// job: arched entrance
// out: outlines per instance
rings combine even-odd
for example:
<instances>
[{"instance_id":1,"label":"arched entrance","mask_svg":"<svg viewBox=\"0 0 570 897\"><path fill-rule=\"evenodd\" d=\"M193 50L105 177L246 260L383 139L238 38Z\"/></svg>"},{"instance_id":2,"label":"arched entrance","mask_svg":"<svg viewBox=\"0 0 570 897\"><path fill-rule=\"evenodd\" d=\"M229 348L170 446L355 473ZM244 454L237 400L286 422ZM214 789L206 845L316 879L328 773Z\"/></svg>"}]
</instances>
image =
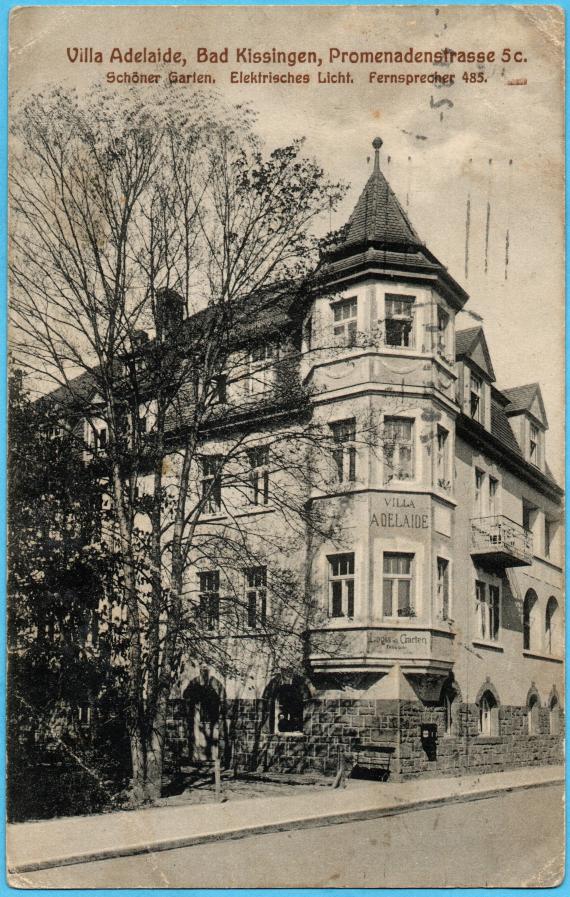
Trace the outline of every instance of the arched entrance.
<instances>
[{"instance_id":1,"label":"arched entrance","mask_svg":"<svg viewBox=\"0 0 570 897\"><path fill-rule=\"evenodd\" d=\"M220 706L221 702L219 693L210 680L202 681L196 680L189 685L184 694L186 704L189 744L189 757L192 763L202 763L217 759L219 754Z\"/></svg>"}]
</instances>

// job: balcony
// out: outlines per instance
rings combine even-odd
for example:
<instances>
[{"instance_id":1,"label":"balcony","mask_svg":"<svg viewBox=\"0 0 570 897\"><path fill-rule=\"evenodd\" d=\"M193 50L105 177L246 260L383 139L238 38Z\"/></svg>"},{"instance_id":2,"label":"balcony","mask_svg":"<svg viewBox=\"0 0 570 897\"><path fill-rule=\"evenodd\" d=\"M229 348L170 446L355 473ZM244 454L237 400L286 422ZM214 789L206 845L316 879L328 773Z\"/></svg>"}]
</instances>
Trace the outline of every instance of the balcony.
<instances>
[{"instance_id":1,"label":"balcony","mask_svg":"<svg viewBox=\"0 0 570 897\"><path fill-rule=\"evenodd\" d=\"M487 562L493 566L498 566L502 568L531 565L533 561L533 540L532 533L524 528L519 524L502 515L471 519L471 555L481 563Z\"/></svg>"},{"instance_id":2,"label":"balcony","mask_svg":"<svg viewBox=\"0 0 570 897\"><path fill-rule=\"evenodd\" d=\"M454 633L448 628L430 627L420 623L404 625L374 624L362 626L348 623L341 628L324 627L313 629L310 634L310 663L315 671L332 673L353 672L389 671L397 662L403 672L418 675L445 675L453 668L454 656Z\"/></svg>"}]
</instances>

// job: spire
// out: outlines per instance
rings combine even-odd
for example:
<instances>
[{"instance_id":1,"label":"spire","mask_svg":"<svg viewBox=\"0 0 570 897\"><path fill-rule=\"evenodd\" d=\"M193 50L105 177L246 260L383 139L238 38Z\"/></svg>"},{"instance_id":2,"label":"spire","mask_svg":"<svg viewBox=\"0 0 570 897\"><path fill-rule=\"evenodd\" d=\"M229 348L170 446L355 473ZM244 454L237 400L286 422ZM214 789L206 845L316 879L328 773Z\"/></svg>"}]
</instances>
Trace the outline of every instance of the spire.
<instances>
[{"instance_id":1,"label":"spire","mask_svg":"<svg viewBox=\"0 0 570 897\"><path fill-rule=\"evenodd\" d=\"M344 249L352 245L375 244L385 246L422 246L421 241L382 172L380 166L380 150L384 141L379 137L375 137L372 143L375 153L373 171L349 219L344 237L338 247Z\"/></svg>"}]
</instances>

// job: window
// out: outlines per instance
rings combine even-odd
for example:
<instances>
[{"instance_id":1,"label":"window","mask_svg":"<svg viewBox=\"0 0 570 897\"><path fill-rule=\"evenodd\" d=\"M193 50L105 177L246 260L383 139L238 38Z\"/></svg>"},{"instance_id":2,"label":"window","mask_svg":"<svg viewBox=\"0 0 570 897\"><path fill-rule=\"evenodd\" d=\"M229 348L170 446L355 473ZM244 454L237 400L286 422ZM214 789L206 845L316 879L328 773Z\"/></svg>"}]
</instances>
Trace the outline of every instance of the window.
<instances>
[{"instance_id":1,"label":"window","mask_svg":"<svg viewBox=\"0 0 570 897\"><path fill-rule=\"evenodd\" d=\"M486 691L481 698L479 706L479 733L483 736L497 736L499 732L498 706L495 698L490 691Z\"/></svg>"},{"instance_id":2,"label":"window","mask_svg":"<svg viewBox=\"0 0 570 897\"><path fill-rule=\"evenodd\" d=\"M301 733L303 730L303 695L301 687L296 684L287 684L281 686L278 690L275 697L273 710L274 716L274 731L277 733Z\"/></svg>"},{"instance_id":3,"label":"window","mask_svg":"<svg viewBox=\"0 0 570 897\"><path fill-rule=\"evenodd\" d=\"M261 344L252 349L249 355L248 368L248 377L246 383L246 390L249 395L257 395L266 391L271 384L274 376L274 362L278 356L278 348L275 344L269 343Z\"/></svg>"},{"instance_id":4,"label":"window","mask_svg":"<svg viewBox=\"0 0 570 897\"><path fill-rule=\"evenodd\" d=\"M482 380L472 372L470 372L470 394L469 407L471 419L481 422L482 420L482 404L481 400L482 396Z\"/></svg>"},{"instance_id":5,"label":"window","mask_svg":"<svg viewBox=\"0 0 570 897\"><path fill-rule=\"evenodd\" d=\"M332 437L334 445L332 454L336 469L337 477L339 482L354 482L356 479L356 449L354 444L356 436L355 429L355 422L353 418L350 420L342 421L331 424Z\"/></svg>"},{"instance_id":6,"label":"window","mask_svg":"<svg viewBox=\"0 0 570 897\"><path fill-rule=\"evenodd\" d=\"M558 600L552 595L548 600L546 608L545 619L545 649L547 653L557 655L562 653L560 625L560 614Z\"/></svg>"},{"instance_id":7,"label":"window","mask_svg":"<svg viewBox=\"0 0 570 897\"><path fill-rule=\"evenodd\" d=\"M479 628L479 637L491 641L497 641L499 632L500 622L500 591L499 586L476 580L476 606Z\"/></svg>"},{"instance_id":8,"label":"window","mask_svg":"<svg viewBox=\"0 0 570 897\"><path fill-rule=\"evenodd\" d=\"M85 727L90 726L92 717L91 708L88 702L81 702L77 707L77 712L78 722L80 726Z\"/></svg>"},{"instance_id":9,"label":"window","mask_svg":"<svg viewBox=\"0 0 570 897\"><path fill-rule=\"evenodd\" d=\"M269 500L269 450L268 446L258 446L247 451L250 468L250 472L249 476L250 480L251 488L250 500L253 505L267 505Z\"/></svg>"},{"instance_id":10,"label":"window","mask_svg":"<svg viewBox=\"0 0 570 897\"><path fill-rule=\"evenodd\" d=\"M343 345L350 346L354 346L356 342L357 328L357 297L351 297L332 304L333 318L334 319L333 332L335 337L340 339Z\"/></svg>"},{"instance_id":11,"label":"window","mask_svg":"<svg viewBox=\"0 0 570 897\"><path fill-rule=\"evenodd\" d=\"M384 421L384 481L387 485L393 480L410 480L414 478L413 421L408 419L387 417Z\"/></svg>"},{"instance_id":12,"label":"window","mask_svg":"<svg viewBox=\"0 0 570 897\"><path fill-rule=\"evenodd\" d=\"M448 334L449 316L445 310L440 306L437 307L437 353L442 357L446 358L448 353Z\"/></svg>"},{"instance_id":13,"label":"window","mask_svg":"<svg viewBox=\"0 0 570 897\"><path fill-rule=\"evenodd\" d=\"M544 546L544 554L545 558L550 558L551 554L552 543L555 530L555 525L554 521L549 520L545 518Z\"/></svg>"},{"instance_id":14,"label":"window","mask_svg":"<svg viewBox=\"0 0 570 897\"><path fill-rule=\"evenodd\" d=\"M451 485L449 471L449 466L448 431L439 425L437 428L437 486L449 492Z\"/></svg>"},{"instance_id":15,"label":"window","mask_svg":"<svg viewBox=\"0 0 570 897\"><path fill-rule=\"evenodd\" d=\"M489 478L489 512L490 516L496 516L498 512L498 493L499 483L497 479L491 476Z\"/></svg>"},{"instance_id":16,"label":"window","mask_svg":"<svg viewBox=\"0 0 570 897\"><path fill-rule=\"evenodd\" d=\"M266 621L267 605L267 571L265 566L259 566L250 568L246 570L246 592L247 614L247 624L249 628L254 629L264 625Z\"/></svg>"},{"instance_id":17,"label":"window","mask_svg":"<svg viewBox=\"0 0 570 897\"><path fill-rule=\"evenodd\" d=\"M540 710L538 697L534 693L530 698L528 704L527 717L528 735L534 735L539 734L540 729L539 718L539 710Z\"/></svg>"},{"instance_id":18,"label":"window","mask_svg":"<svg viewBox=\"0 0 570 897\"><path fill-rule=\"evenodd\" d=\"M475 510L479 517L481 518L485 516L484 498L484 493L485 473L481 470L475 467Z\"/></svg>"},{"instance_id":19,"label":"window","mask_svg":"<svg viewBox=\"0 0 570 897\"><path fill-rule=\"evenodd\" d=\"M532 423L530 423L529 442L529 459L534 465L539 466L539 442L540 432L538 427Z\"/></svg>"},{"instance_id":20,"label":"window","mask_svg":"<svg viewBox=\"0 0 570 897\"><path fill-rule=\"evenodd\" d=\"M106 426L93 427L93 450L95 454L105 451L108 443L108 432Z\"/></svg>"},{"instance_id":21,"label":"window","mask_svg":"<svg viewBox=\"0 0 570 897\"><path fill-rule=\"evenodd\" d=\"M329 556L329 610L331 617L354 617L354 553L349 553Z\"/></svg>"},{"instance_id":22,"label":"window","mask_svg":"<svg viewBox=\"0 0 570 897\"><path fill-rule=\"evenodd\" d=\"M219 581L220 583L219 571L199 572L199 614L202 624L206 629L213 630L217 628L219 623Z\"/></svg>"},{"instance_id":23,"label":"window","mask_svg":"<svg viewBox=\"0 0 570 897\"><path fill-rule=\"evenodd\" d=\"M386 344L395 347L414 347L414 297L404 296L393 296L387 295L385 299L385 310Z\"/></svg>"},{"instance_id":24,"label":"window","mask_svg":"<svg viewBox=\"0 0 570 897\"><path fill-rule=\"evenodd\" d=\"M530 650L532 649L537 650L538 646L537 639L536 622L537 616L536 612L538 599L535 591L531 589L527 591L523 604L523 650Z\"/></svg>"},{"instance_id":25,"label":"window","mask_svg":"<svg viewBox=\"0 0 570 897\"><path fill-rule=\"evenodd\" d=\"M449 736L456 734L457 727L456 718L456 714L458 698L458 694L452 682L447 682L442 689L441 701L444 711L444 735Z\"/></svg>"},{"instance_id":26,"label":"window","mask_svg":"<svg viewBox=\"0 0 570 897\"><path fill-rule=\"evenodd\" d=\"M305 321L304 328L304 337L305 349L308 353L312 348L313 338L313 320L311 316Z\"/></svg>"},{"instance_id":27,"label":"window","mask_svg":"<svg viewBox=\"0 0 570 897\"><path fill-rule=\"evenodd\" d=\"M214 390L214 404L223 404L227 403L227 381L228 379L226 374L220 374L215 377L213 382Z\"/></svg>"},{"instance_id":28,"label":"window","mask_svg":"<svg viewBox=\"0 0 570 897\"><path fill-rule=\"evenodd\" d=\"M413 554L391 553L384 553L383 566L383 617L415 617L413 590Z\"/></svg>"},{"instance_id":29,"label":"window","mask_svg":"<svg viewBox=\"0 0 570 897\"><path fill-rule=\"evenodd\" d=\"M449 560L437 557L437 605L439 618L445 621L449 619L450 601L449 578Z\"/></svg>"},{"instance_id":30,"label":"window","mask_svg":"<svg viewBox=\"0 0 570 897\"><path fill-rule=\"evenodd\" d=\"M532 532L537 508L524 500L523 499L522 512L522 525L525 530L529 532Z\"/></svg>"},{"instance_id":31,"label":"window","mask_svg":"<svg viewBox=\"0 0 570 897\"><path fill-rule=\"evenodd\" d=\"M550 735L554 735L556 736L560 735L560 709L558 700L555 695L550 699L549 712L549 725Z\"/></svg>"},{"instance_id":32,"label":"window","mask_svg":"<svg viewBox=\"0 0 570 897\"><path fill-rule=\"evenodd\" d=\"M204 506L205 512L211 514L220 512L221 506L221 487L220 468L221 462L219 456L211 456L202 458L202 497L204 501Z\"/></svg>"}]
</instances>

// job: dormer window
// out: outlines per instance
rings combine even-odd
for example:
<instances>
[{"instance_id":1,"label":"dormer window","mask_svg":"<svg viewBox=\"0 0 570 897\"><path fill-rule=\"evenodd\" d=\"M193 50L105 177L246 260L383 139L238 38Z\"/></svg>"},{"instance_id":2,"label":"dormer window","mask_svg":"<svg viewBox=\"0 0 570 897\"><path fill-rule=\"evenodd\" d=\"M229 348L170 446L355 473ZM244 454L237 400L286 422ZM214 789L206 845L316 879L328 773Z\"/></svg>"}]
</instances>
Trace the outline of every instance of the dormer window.
<instances>
[{"instance_id":1,"label":"dormer window","mask_svg":"<svg viewBox=\"0 0 570 897\"><path fill-rule=\"evenodd\" d=\"M250 351L248 362L248 377L246 383L246 389L249 395L258 395L265 392L273 383L275 371L275 362L278 357L278 345L271 343L265 343L257 346Z\"/></svg>"},{"instance_id":2,"label":"dormer window","mask_svg":"<svg viewBox=\"0 0 570 897\"><path fill-rule=\"evenodd\" d=\"M471 418L479 422L482 422L482 382L480 378L472 372L470 372L470 387L469 410Z\"/></svg>"},{"instance_id":3,"label":"dormer window","mask_svg":"<svg viewBox=\"0 0 570 897\"><path fill-rule=\"evenodd\" d=\"M386 330L385 339L386 345L396 347L414 347L414 304L415 298L410 296L393 296L387 295L385 299L385 326Z\"/></svg>"},{"instance_id":4,"label":"dormer window","mask_svg":"<svg viewBox=\"0 0 570 897\"><path fill-rule=\"evenodd\" d=\"M540 429L534 424L530 422L529 435L529 461L536 466L540 466Z\"/></svg>"},{"instance_id":5,"label":"dormer window","mask_svg":"<svg viewBox=\"0 0 570 897\"><path fill-rule=\"evenodd\" d=\"M334 323L333 332L335 338L339 338L342 343L347 346L354 346L356 341L357 327L357 297L350 297L337 302L332 305Z\"/></svg>"}]
</instances>

